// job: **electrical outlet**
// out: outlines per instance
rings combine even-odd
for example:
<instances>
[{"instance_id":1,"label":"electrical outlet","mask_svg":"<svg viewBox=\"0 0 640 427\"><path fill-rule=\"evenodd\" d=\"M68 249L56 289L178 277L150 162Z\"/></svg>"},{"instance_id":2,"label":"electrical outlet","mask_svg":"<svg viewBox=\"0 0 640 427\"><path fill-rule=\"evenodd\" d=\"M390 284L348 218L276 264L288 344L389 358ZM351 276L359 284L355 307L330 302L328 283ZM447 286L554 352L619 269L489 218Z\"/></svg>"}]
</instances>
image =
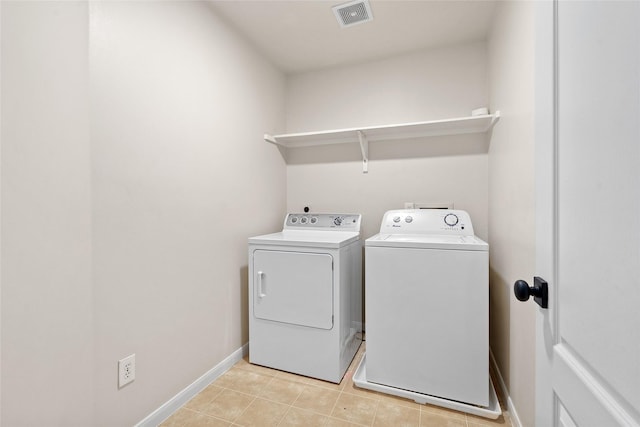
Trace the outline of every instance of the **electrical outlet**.
<instances>
[{"instance_id":1,"label":"electrical outlet","mask_svg":"<svg viewBox=\"0 0 640 427\"><path fill-rule=\"evenodd\" d=\"M121 388L135 380L135 353L118 361L118 388Z\"/></svg>"},{"instance_id":2,"label":"electrical outlet","mask_svg":"<svg viewBox=\"0 0 640 427\"><path fill-rule=\"evenodd\" d=\"M404 209L413 209L415 208L415 204L412 202L404 202Z\"/></svg>"}]
</instances>

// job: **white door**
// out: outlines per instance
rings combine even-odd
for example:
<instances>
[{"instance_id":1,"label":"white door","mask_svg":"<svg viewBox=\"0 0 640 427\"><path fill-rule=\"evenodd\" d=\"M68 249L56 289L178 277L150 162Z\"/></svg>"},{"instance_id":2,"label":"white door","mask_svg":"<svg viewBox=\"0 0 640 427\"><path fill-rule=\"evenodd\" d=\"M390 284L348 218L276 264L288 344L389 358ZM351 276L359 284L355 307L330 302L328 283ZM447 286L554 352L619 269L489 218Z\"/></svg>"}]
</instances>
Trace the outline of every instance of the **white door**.
<instances>
[{"instance_id":1,"label":"white door","mask_svg":"<svg viewBox=\"0 0 640 427\"><path fill-rule=\"evenodd\" d=\"M253 257L253 306L254 316L259 319L330 330L333 326L333 259L331 255L324 253L291 252L287 251L255 250Z\"/></svg>"},{"instance_id":2,"label":"white door","mask_svg":"<svg viewBox=\"0 0 640 427\"><path fill-rule=\"evenodd\" d=\"M536 273L549 282L549 310L539 308L537 313L536 426L640 426L640 1L563 1L557 2L539 2L537 6L536 43Z\"/></svg>"}]
</instances>

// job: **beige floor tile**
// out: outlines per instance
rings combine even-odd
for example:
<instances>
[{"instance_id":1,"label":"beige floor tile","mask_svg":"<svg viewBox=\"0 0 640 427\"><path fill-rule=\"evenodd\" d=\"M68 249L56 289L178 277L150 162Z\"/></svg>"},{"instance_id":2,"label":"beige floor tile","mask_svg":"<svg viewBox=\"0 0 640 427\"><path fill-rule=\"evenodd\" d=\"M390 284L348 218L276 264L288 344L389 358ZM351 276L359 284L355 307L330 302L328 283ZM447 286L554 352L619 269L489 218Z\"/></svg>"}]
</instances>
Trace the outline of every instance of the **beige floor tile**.
<instances>
[{"instance_id":1,"label":"beige floor tile","mask_svg":"<svg viewBox=\"0 0 640 427\"><path fill-rule=\"evenodd\" d=\"M192 418L199 414L191 410L184 408L180 408L166 420L160 424L160 427L181 427Z\"/></svg>"},{"instance_id":2,"label":"beige floor tile","mask_svg":"<svg viewBox=\"0 0 640 427\"><path fill-rule=\"evenodd\" d=\"M299 396L293 404L294 407L310 410L325 415L330 415L341 392L320 387L309 385L305 385L303 390Z\"/></svg>"},{"instance_id":3,"label":"beige floor tile","mask_svg":"<svg viewBox=\"0 0 640 427\"><path fill-rule=\"evenodd\" d=\"M374 400L381 400L380 394L374 391L357 387L352 381L348 381L350 382L346 383L344 388L342 391L345 393L366 398Z\"/></svg>"},{"instance_id":4,"label":"beige floor tile","mask_svg":"<svg viewBox=\"0 0 640 427\"><path fill-rule=\"evenodd\" d=\"M344 385L344 381L338 384L326 381L308 377L302 377L301 381L305 384L313 385L319 387L326 388L332 390L339 391L343 389Z\"/></svg>"},{"instance_id":5,"label":"beige floor tile","mask_svg":"<svg viewBox=\"0 0 640 427\"><path fill-rule=\"evenodd\" d=\"M379 401L393 404L410 408L418 410L421 410L424 405L417 403L413 400L392 395L383 393L379 393Z\"/></svg>"},{"instance_id":6,"label":"beige floor tile","mask_svg":"<svg viewBox=\"0 0 640 427\"><path fill-rule=\"evenodd\" d=\"M278 371L270 368L258 365L252 364L248 361L248 357L245 357L235 364L234 367L235 368L251 371L257 373L268 376L276 376Z\"/></svg>"},{"instance_id":7,"label":"beige floor tile","mask_svg":"<svg viewBox=\"0 0 640 427\"><path fill-rule=\"evenodd\" d=\"M286 415L280 423L278 427L321 427L325 426L329 418L323 415L311 411L293 407L290 407Z\"/></svg>"},{"instance_id":8,"label":"beige floor tile","mask_svg":"<svg viewBox=\"0 0 640 427\"><path fill-rule=\"evenodd\" d=\"M447 408L441 407L434 405L424 404L426 405L421 405L421 411L437 415L451 418L455 418L463 420L466 420L466 414L462 412L453 410Z\"/></svg>"},{"instance_id":9,"label":"beige floor tile","mask_svg":"<svg viewBox=\"0 0 640 427\"><path fill-rule=\"evenodd\" d=\"M185 404L184 407L197 411L203 411L206 406L213 401L215 397L219 395L223 389L214 385L209 385Z\"/></svg>"},{"instance_id":10,"label":"beige floor tile","mask_svg":"<svg viewBox=\"0 0 640 427\"><path fill-rule=\"evenodd\" d=\"M373 427L418 427L420 423L420 410L387 402L379 402L376 412L375 418L373 422Z\"/></svg>"},{"instance_id":11,"label":"beige floor tile","mask_svg":"<svg viewBox=\"0 0 640 427\"><path fill-rule=\"evenodd\" d=\"M339 398L331 415L332 417L368 426L372 424L375 414L376 409L378 404L377 400L362 397L345 393L342 393Z\"/></svg>"},{"instance_id":12,"label":"beige floor tile","mask_svg":"<svg viewBox=\"0 0 640 427\"><path fill-rule=\"evenodd\" d=\"M244 412L244 411L255 398L251 396L228 389L224 389L210 404L206 406L202 412L209 415L229 421L233 421Z\"/></svg>"},{"instance_id":13,"label":"beige floor tile","mask_svg":"<svg viewBox=\"0 0 640 427\"><path fill-rule=\"evenodd\" d=\"M377 392L362 388L357 387L353 381L353 373L347 372L343 381L345 384L342 391L351 394L376 400L379 400L380 396Z\"/></svg>"},{"instance_id":14,"label":"beige floor tile","mask_svg":"<svg viewBox=\"0 0 640 427\"><path fill-rule=\"evenodd\" d=\"M325 427L360 427L363 425L353 423L343 420L335 418L329 418Z\"/></svg>"},{"instance_id":15,"label":"beige floor tile","mask_svg":"<svg viewBox=\"0 0 640 427\"><path fill-rule=\"evenodd\" d=\"M504 414L494 420L494 419L483 418L471 415L467 415L467 421L469 426L476 427L511 427L511 422L509 418Z\"/></svg>"},{"instance_id":16,"label":"beige floor tile","mask_svg":"<svg viewBox=\"0 0 640 427\"><path fill-rule=\"evenodd\" d=\"M285 405L257 398L246 409L234 422L234 424L249 427L266 427L277 426L284 417L289 407Z\"/></svg>"},{"instance_id":17,"label":"beige floor tile","mask_svg":"<svg viewBox=\"0 0 640 427\"><path fill-rule=\"evenodd\" d=\"M295 401L304 389L305 385L301 383L291 381L278 378L273 378L271 382L259 393L259 397L280 403L290 405Z\"/></svg>"},{"instance_id":18,"label":"beige floor tile","mask_svg":"<svg viewBox=\"0 0 640 427\"><path fill-rule=\"evenodd\" d=\"M181 408L168 419L159 426L164 427L227 427L231 425L230 422L212 417L193 411L183 408Z\"/></svg>"},{"instance_id":19,"label":"beige floor tile","mask_svg":"<svg viewBox=\"0 0 640 427\"><path fill-rule=\"evenodd\" d=\"M511 422L507 411L495 421L432 405L420 405L411 400L355 387L352 378L358 363L366 350L363 342L340 384L336 384L250 364L247 358L240 361L230 370L196 396L162 423L160 427L195 427L258 426L351 427L355 426L378 427L388 426L455 427L511 427Z\"/></svg>"},{"instance_id":20,"label":"beige floor tile","mask_svg":"<svg viewBox=\"0 0 640 427\"><path fill-rule=\"evenodd\" d=\"M420 415L420 427L467 427L466 419L453 418L423 411Z\"/></svg>"},{"instance_id":21,"label":"beige floor tile","mask_svg":"<svg viewBox=\"0 0 640 427\"><path fill-rule=\"evenodd\" d=\"M219 419L202 414L198 414L187 421L182 427L225 427L232 426L230 422Z\"/></svg>"},{"instance_id":22,"label":"beige floor tile","mask_svg":"<svg viewBox=\"0 0 640 427\"><path fill-rule=\"evenodd\" d=\"M258 395L262 390L274 377L234 367L228 371L214 382L213 385L220 387L229 389L252 395Z\"/></svg>"}]
</instances>

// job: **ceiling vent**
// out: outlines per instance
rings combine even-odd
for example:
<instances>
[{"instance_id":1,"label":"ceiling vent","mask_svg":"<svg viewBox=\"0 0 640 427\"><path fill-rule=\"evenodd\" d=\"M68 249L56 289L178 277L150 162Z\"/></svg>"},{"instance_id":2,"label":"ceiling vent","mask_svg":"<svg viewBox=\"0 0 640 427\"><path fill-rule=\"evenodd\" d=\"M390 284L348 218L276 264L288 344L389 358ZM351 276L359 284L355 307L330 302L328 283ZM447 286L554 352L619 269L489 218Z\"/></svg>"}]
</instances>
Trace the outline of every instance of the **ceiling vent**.
<instances>
[{"instance_id":1,"label":"ceiling vent","mask_svg":"<svg viewBox=\"0 0 640 427\"><path fill-rule=\"evenodd\" d=\"M366 22L371 21L373 17L368 0L357 0L331 7L341 27L347 27Z\"/></svg>"}]
</instances>

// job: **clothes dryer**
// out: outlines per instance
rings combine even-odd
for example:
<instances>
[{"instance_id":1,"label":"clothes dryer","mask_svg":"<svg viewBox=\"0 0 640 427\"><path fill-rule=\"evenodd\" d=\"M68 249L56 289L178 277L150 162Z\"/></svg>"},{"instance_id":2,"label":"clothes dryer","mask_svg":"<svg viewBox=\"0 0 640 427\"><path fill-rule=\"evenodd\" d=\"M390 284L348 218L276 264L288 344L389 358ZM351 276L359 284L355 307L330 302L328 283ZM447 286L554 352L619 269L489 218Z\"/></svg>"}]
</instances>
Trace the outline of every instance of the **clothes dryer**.
<instances>
[{"instance_id":1,"label":"clothes dryer","mask_svg":"<svg viewBox=\"0 0 640 427\"><path fill-rule=\"evenodd\" d=\"M249 238L249 361L255 364L337 383L341 381L362 340L362 244L360 238L361 216L356 214L289 214L286 218L281 232Z\"/></svg>"}]
</instances>

